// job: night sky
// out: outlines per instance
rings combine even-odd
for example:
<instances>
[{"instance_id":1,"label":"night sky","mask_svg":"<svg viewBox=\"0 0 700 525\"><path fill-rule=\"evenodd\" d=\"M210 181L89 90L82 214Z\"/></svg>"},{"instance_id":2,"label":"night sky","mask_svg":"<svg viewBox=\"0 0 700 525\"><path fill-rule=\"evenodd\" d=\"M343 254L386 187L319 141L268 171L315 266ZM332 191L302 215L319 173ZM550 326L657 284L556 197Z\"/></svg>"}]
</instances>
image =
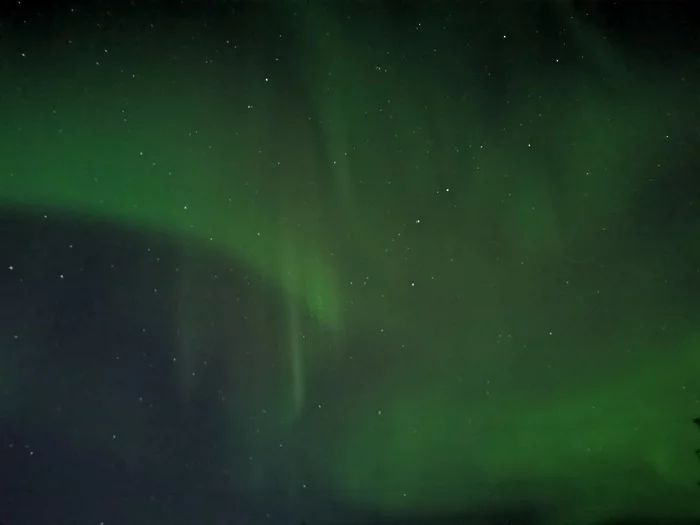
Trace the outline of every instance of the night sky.
<instances>
[{"instance_id":1,"label":"night sky","mask_svg":"<svg viewBox=\"0 0 700 525\"><path fill-rule=\"evenodd\" d=\"M612 524L635 518L700 518L700 434L692 419L700 414L700 34L688 2L360 2L58 1L50 8L4 2L0 23L0 524L130 525L423 523Z\"/></svg>"}]
</instances>

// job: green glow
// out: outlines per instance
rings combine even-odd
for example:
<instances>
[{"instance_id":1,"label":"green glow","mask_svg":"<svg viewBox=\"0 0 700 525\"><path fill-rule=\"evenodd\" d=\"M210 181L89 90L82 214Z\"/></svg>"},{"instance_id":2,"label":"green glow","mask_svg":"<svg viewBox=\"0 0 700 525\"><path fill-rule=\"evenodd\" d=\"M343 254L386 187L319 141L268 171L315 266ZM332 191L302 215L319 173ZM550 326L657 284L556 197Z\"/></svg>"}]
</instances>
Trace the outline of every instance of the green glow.
<instances>
[{"instance_id":1,"label":"green glow","mask_svg":"<svg viewBox=\"0 0 700 525\"><path fill-rule=\"evenodd\" d=\"M449 393L439 379L421 389L400 390L389 386L376 403L385 409L371 414L359 404L355 409L364 412L363 424L344 429L345 441L338 450L357 450L358 454L342 457L334 472L345 493L365 504L367 495L381 494L380 504L383 509L406 509L428 513L437 508L459 510L468 502L484 502L495 489L488 479L528 480L533 497L541 494L550 480L561 476L562 465L584 478L595 478L599 492L592 501L587 494L580 496L578 509L584 522L603 518L616 506L621 510L633 505L642 513L653 513L659 501L639 502L638 485L629 481L630 470L638 469L645 482L658 479L671 485L691 487L697 468L687 458L669 451L665 438L670 434L687 435L680 445L692 449L693 435L684 431L688 424L687 418L675 418L662 409L674 403L677 378L677 364L661 368L656 364L647 364L632 373L601 378L595 387L541 401L523 390L520 398L494 398L490 401L465 402L456 385ZM529 488L516 485L497 489L501 501L526 496ZM684 363L690 368L697 363L697 344L686 348ZM694 503L690 500L675 509L679 512L694 512ZM660 398L658 389L663 389L669 394Z\"/></svg>"},{"instance_id":2,"label":"green glow","mask_svg":"<svg viewBox=\"0 0 700 525\"><path fill-rule=\"evenodd\" d=\"M425 14L425 30L394 38L381 20L363 19L361 34L320 10L306 13L297 79L276 78L264 66L247 63L234 76L224 65L202 85L169 67L132 88L98 81L88 98L60 88L33 107L23 99L3 113L3 132L18 139L0 159L0 203L43 213L69 212L169 234L197 246L208 245L250 268L260 280L283 293L282 305L254 304L250 318L287 367L283 388L260 372L262 400L251 394L251 411L270 406L288 408L286 424L269 423L269 434L246 436L263 452L286 438L311 455L308 485L333 491L337 499L371 509L417 513L456 509L502 497L547 497L561 489L578 513L568 524L632 506L650 513L668 501L679 512L692 512L696 500L670 501L672 489L693 485L691 438L680 438L697 406L697 378L699 333L682 319L689 317L672 281L692 271L667 259L697 259L699 223L688 221L672 240L666 234L651 239L643 199L667 170L688 169L672 152L692 127L684 108L700 106L692 82L678 83L679 73L614 50L583 24L569 24L574 49L553 66L556 53L509 49L514 59L504 61L483 26L506 35L523 35L523 17L491 13L465 22L461 30L444 31L438 15ZM196 389L197 348L187 342L197 314L196 279L183 272L179 309L183 394ZM285 310L284 333L273 333L263 318L277 307ZM269 464L251 466L251 487L261 488ZM288 84L298 87L308 101L291 103ZM134 100L125 123L119 108L120 100ZM657 498L642 497L648 485L659 488ZM174 75L181 83L162 93ZM467 47L461 34L476 35Z\"/></svg>"}]
</instances>

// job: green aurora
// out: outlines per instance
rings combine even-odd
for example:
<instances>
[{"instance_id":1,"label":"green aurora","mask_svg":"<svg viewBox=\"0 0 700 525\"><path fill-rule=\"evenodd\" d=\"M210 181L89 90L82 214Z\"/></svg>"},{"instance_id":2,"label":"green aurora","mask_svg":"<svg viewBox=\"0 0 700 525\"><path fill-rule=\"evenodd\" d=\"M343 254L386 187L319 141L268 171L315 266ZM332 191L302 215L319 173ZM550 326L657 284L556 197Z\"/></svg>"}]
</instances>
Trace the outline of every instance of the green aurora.
<instances>
[{"instance_id":1,"label":"green aurora","mask_svg":"<svg viewBox=\"0 0 700 525\"><path fill-rule=\"evenodd\" d=\"M654 199L676 194L663 179L699 161L683 147L699 115L698 79L685 73L688 56L663 64L601 35L594 25L574 18L562 2L555 13L567 35L565 48L553 50L535 37L536 15L530 12L499 14L494 7L444 28L444 13L422 13L420 30L408 23L388 29L382 16L357 16L351 23L333 12L310 8L292 19L301 29L279 65L268 56L256 59L253 37L234 46L215 31L194 30L196 45L179 44L188 22L162 22L159 36L136 36L117 50L117 28L68 40L60 31L49 45L2 62L0 73L18 86L2 95L0 202L7 209L43 214L66 213L173 236L185 243L225 254L285 296L286 330L266 335L289 371L283 387L269 384L262 405L281 418L272 437L247 439L262 452L279 438L309 452L311 473L303 486L329 488L347 503L381 511L421 513L461 508L497 497L557 499L569 524L635 508L641 512L698 513L691 418L698 410L699 331L689 288L698 284L698 218L660 227L658 212L646 213ZM183 335L180 351L183 396L199 387L190 372L201 358ZM184 334L200 303L188 300L198 285L183 269L179 327Z\"/></svg>"}]
</instances>

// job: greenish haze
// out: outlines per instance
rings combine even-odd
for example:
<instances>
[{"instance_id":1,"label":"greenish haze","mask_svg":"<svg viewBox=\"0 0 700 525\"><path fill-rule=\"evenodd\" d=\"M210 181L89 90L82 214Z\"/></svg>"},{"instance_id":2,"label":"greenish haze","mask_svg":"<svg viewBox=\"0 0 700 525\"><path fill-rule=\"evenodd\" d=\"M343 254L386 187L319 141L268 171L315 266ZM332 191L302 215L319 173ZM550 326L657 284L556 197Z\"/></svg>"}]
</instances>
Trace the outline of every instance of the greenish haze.
<instances>
[{"instance_id":1,"label":"greenish haze","mask_svg":"<svg viewBox=\"0 0 700 525\"><path fill-rule=\"evenodd\" d=\"M681 145L693 128L686 108L698 108L698 98L679 66L665 67L605 42L590 26L570 22L564 6L560 16L571 35L567 50L540 49L524 13L487 13L446 31L439 15L426 14L420 32L408 26L388 30L384 19L365 16L350 24L318 9L302 14L303 37L293 49L300 63L292 80L250 57L231 72L223 59L196 74L193 57L152 70L159 57L141 59L136 80L117 73L118 65L102 76L86 65L67 73L63 83L4 101L1 203L42 213L69 212L168 234L225 253L285 294L286 333L265 334L289 368L288 385L268 385L266 405L285 408L286 415L265 437L246 436L261 451L286 437L313 452L310 486L331 488L341 500L374 509L417 513L452 509L504 497L555 500L580 514L561 516L568 524L635 507L641 512L697 512L696 500L683 498L694 489L693 436L686 428L698 404L699 334L691 322L677 281L693 276L688 257L697 256L697 218L669 231L653 226L664 213L644 208L658 181L687 165ZM190 373L199 358L186 333L199 307L187 300L192 284L184 271L180 315L183 396L197 386ZM256 466L249 485L259 488L264 467ZM290 98L291 85L304 94L303 101ZM33 81L51 82L34 72Z\"/></svg>"}]
</instances>

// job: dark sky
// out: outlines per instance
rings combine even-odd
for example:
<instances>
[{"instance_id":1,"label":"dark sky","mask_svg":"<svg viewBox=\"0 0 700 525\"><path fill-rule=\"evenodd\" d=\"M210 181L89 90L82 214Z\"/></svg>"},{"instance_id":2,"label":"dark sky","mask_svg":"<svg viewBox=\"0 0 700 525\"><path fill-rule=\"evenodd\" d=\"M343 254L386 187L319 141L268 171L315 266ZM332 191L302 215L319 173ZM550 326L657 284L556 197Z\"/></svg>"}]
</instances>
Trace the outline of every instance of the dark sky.
<instances>
[{"instance_id":1,"label":"dark sky","mask_svg":"<svg viewBox=\"0 0 700 525\"><path fill-rule=\"evenodd\" d=\"M700 413L700 35L689 2L239 2L56 1L50 8L6 2L0 17L0 524L137 524L494 523L589 525L628 518L700 519L700 466L694 453L700 437L691 420Z\"/></svg>"}]
</instances>

